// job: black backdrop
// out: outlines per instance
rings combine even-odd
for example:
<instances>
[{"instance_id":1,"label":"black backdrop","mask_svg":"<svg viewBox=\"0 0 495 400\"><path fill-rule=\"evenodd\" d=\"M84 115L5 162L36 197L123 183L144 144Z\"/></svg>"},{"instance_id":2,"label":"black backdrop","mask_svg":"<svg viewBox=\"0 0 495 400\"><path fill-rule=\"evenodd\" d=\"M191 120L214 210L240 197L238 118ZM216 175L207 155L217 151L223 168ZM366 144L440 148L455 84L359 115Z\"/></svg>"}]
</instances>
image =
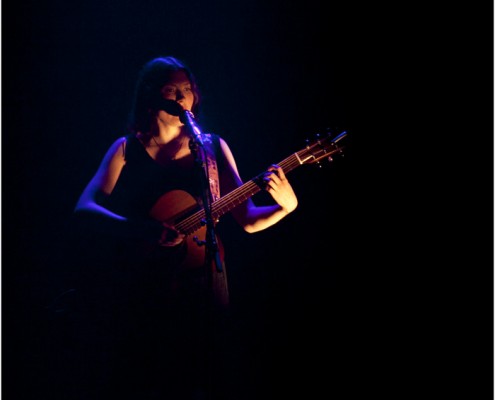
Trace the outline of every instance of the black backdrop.
<instances>
[{"instance_id":1,"label":"black backdrop","mask_svg":"<svg viewBox=\"0 0 495 400\"><path fill-rule=\"evenodd\" d=\"M63 362L70 363L70 339L66 336L63 317L59 321L50 306L59 295L72 288L72 261L67 242L71 212L81 191L94 172L109 144L123 134L138 70L148 59L160 55L174 55L184 60L195 73L204 98L200 119L203 130L220 134L232 147L242 177L247 180L302 147L318 133L349 131L351 68L353 15L350 9L316 1L301 3L253 1L97 1L71 2L51 0L43 2L3 3L3 129L2 136L3 194L3 387L6 398L50 398L72 377L64 375ZM217 229L222 232L228 258L232 301L237 311L238 331L245 349L239 373L247 376L238 392L276 393L324 385L343 360L343 345L334 339L346 337L341 306L349 307L352 272L343 272L352 228L347 222L348 172L353 153L321 166L304 165L288 175L299 198L299 209L276 226L255 235L245 234L226 215ZM323 373L307 363L313 358L332 360ZM269 199L261 193L253 199L261 204ZM317 376L320 384L310 383Z\"/></svg>"},{"instance_id":2,"label":"black backdrop","mask_svg":"<svg viewBox=\"0 0 495 400\"><path fill-rule=\"evenodd\" d=\"M304 141L327 128L350 133L345 157L317 168L302 166L288 175L299 197L299 208L279 224L255 235L246 235L225 215L220 225L227 250L240 360L233 366L237 399L280 398L286 396L356 398L373 393L382 398L403 398L403 392L424 397L424 387L441 399L447 390L467 392L466 398L481 398L472 393L492 389L493 177L492 9L478 15L478 10L423 7L419 4L396 7L310 0L303 2L265 1L95 1L3 1L2 5L2 391L5 399L51 399L74 378L62 368L73 361L66 320L49 307L55 298L72 287L72 262L67 242L70 216L80 192L95 170L105 150L124 130L137 72L146 60L159 55L174 55L186 61L195 72L204 96L201 126L224 137L233 149L242 178L248 179L304 146ZM254 201L268 201L261 193Z\"/></svg>"}]
</instances>

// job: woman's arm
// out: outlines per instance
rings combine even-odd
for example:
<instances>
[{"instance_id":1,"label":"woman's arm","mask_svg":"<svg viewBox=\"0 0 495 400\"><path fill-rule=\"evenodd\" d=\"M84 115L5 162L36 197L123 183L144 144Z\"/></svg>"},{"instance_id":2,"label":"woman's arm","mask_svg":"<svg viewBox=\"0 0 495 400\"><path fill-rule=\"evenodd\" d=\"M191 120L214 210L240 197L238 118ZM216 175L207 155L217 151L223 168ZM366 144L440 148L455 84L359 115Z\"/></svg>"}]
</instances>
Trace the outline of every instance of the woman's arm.
<instances>
[{"instance_id":1,"label":"woman's arm","mask_svg":"<svg viewBox=\"0 0 495 400\"><path fill-rule=\"evenodd\" d=\"M256 206L251 198L246 201L232 210L232 213L235 219L247 232L252 233L260 231L272 226L296 209L298 202L297 198L282 169L282 168L272 164L264 174L264 180L267 184L266 189L271 195L277 204L265 206ZM222 139L220 139L221 148L225 156L226 163L226 167L221 176L221 186L225 192L229 192L243 184L238 172L234 157L227 143Z\"/></svg>"},{"instance_id":2,"label":"woman's arm","mask_svg":"<svg viewBox=\"0 0 495 400\"><path fill-rule=\"evenodd\" d=\"M163 246L173 246L182 242L184 235L179 234L176 230L164 223L152 220L135 220L115 213L104 206L105 200L113 191L125 165L125 153L126 139L122 137L113 143L105 155L97 171L83 191L74 210L75 214L83 219L85 224L95 228L100 232L126 238L137 238L159 243Z\"/></svg>"},{"instance_id":3,"label":"woman's arm","mask_svg":"<svg viewBox=\"0 0 495 400\"><path fill-rule=\"evenodd\" d=\"M104 201L112 192L119 178L125 163L125 149L126 139L123 136L113 143L106 153L97 171L83 191L77 203L74 212L100 216L101 220L126 221L126 218L112 212L103 206Z\"/></svg>"}]
</instances>

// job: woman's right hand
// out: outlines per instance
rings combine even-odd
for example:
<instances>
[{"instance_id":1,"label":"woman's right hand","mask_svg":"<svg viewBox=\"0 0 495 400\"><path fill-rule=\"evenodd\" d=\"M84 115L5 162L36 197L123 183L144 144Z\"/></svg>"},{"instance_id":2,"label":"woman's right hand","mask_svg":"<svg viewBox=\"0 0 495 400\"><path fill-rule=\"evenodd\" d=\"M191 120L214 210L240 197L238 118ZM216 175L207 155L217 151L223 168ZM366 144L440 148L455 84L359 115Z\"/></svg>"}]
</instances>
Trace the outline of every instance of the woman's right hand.
<instances>
[{"instance_id":1,"label":"woman's right hand","mask_svg":"<svg viewBox=\"0 0 495 400\"><path fill-rule=\"evenodd\" d=\"M163 229L159 241L159 245L163 247L173 247L178 245L184 241L185 235L176 230L174 227L164 222L162 224Z\"/></svg>"}]
</instances>

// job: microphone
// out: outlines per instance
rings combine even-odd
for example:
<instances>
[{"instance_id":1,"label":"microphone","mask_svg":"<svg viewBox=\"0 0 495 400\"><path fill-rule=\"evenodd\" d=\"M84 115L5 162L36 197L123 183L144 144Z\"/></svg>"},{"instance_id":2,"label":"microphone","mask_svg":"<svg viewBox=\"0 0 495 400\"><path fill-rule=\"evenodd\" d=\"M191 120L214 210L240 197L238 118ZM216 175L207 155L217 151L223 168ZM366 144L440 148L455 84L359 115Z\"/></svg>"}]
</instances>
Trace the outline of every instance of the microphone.
<instances>
[{"instance_id":1,"label":"microphone","mask_svg":"<svg viewBox=\"0 0 495 400\"><path fill-rule=\"evenodd\" d=\"M157 108L160 110L166 111L168 113L175 116L180 116L180 114L184 111L181 105L175 101L173 100L160 98L157 103Z\"/></svg>"},{"instance_id":2,"label":"microphone","mask_svg":"<svg viewBox=\"0 0 495 400\"><path fill-rule=\"evenodd\" d=\"M180 121L185 125L191 137L197 141L203 147L202 133L200 128L197 124L195 120L192 111L184 110L180 104L173 100L167 99L160 99L158 105L158 109L165 111L170 114L175 116L179 116Z\"/></svg>"},{"instance_id":3,"label":"microphone","mask_svg":"<svg viewBox=\"0 0 495 400\"><path fill-rule=\"evenodd\" d=\"M191 111L187 110L182 110L182 111L179 116L180 121L186 126L189 132L192 136L201 146L203 145L202 134L201 130L197 124L195 120Z\"/></svg>"}]
</instances>

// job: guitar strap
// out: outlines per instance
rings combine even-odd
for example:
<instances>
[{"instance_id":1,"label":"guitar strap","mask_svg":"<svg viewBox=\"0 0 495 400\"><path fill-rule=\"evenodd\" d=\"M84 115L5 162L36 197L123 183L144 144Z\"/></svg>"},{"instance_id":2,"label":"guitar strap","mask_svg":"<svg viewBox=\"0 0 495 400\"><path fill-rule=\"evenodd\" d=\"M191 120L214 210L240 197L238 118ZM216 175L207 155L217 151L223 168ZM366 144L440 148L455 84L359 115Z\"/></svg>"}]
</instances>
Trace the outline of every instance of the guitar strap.
<instances>
[{"instance_id":1,"label":"guitar strap","mask_svg":"<svg viewBox=\"0 0 495 400\"><path fill-rule=\"evenodd\" d=\"M216 156L215 147L211 134L202 134L206 156L206 160L208 171L209 184L213 202L220 199L220 187ZM227 306L229 302L229 297L227 277L225 267L223 264L222 272L218 272L213 261L211 266L213 300L217 306Z\"/></svg>"},{"instance_id":2,"label":"guitar strap","mask_svg":"<svg viewBox=\"0 0 495 400\"><path fill-rule=\"evenodd\" d=\"M210 189L212 196L213 201L217 201L220 197L220 193L219 178L216 159L215 154L214 144L211 137L211 134L203 134L203 143L205 144L206 156L206 160L208 171Z\"/></svg>"}]
</instances>

